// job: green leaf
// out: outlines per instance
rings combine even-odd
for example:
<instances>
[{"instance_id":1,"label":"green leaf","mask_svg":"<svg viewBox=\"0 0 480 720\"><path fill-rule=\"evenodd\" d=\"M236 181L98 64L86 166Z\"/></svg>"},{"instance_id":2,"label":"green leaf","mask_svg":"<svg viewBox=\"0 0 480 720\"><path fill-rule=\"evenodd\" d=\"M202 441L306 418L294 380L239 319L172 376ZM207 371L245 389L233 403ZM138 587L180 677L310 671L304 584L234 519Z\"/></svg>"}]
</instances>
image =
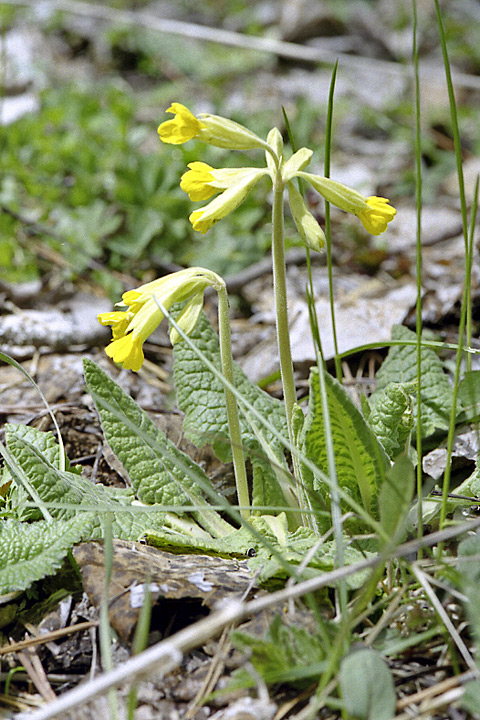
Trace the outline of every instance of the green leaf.
<instances>
[{"instance_id":1,"label":"green leaf","mask_svg":"<svg viewBox=\"0 0 480 720\"><path fill-rule=\"evenodd\" d=\"M369 424L378 439L382 444L390 458L394 458L398 453L404 451L413 429L415 422L413 412L413 401L412 394L415 390L416 383L389 383L385 388L382 395L378 399L368 419Z\"/></svg>"},{"instance_id":2,"label":"green leaf","mask_svg":"<svg viewBox=\"0 0 480 720\"><path fill-rule=\"evenodd\" d=\"M46 460L57 469L61 468L60 448L52 432L40 432L34 428L20 424L18 425L12 425L6 433L12 432L18 438L22 438L33 444ZM21 485L15 484L11 492L11 501L14 506L20 506L26 501L31 499L25 489ZM42 513L38 510L34 508L26 508L18 507L16 514L18 520L35 520L42 518ZM82 467L72 468L68 460L65 455L65 470L79 474ZM12 475L6 465L3 476L3 483L13 479Z\"/></svg>"},{"instance_id":3,"label":"green leaf","mask_svg":"<svg viewBox=\"0 0 480 720\"><path fill-rule=\"evenodd\" d=\"M78 474L60 470L48 461L37 446L46 444L42 432L30 427L27 434L24 426L6 424L5 433L8 450L23 471L43 502L48 505L51 515L57 520L68 520L74 518L83 507L90 511L94 508L111 512L114 537L130 540L138 540L148 528L155 527L160 529L163 525L163 514L155 512L149 514L134 512L130 508L134 498L134 490L109 487L99 484L95 485L89 480ZM98 538L103 536L102 513L98 512L92 524L92 537ZM57 507L49 506L54 503Z\"/></svg>"},{"instance_id":4,"label":"green leaf","mask_svg":"<svg viewBox=\"0 0 480 720\"><path fill-rule=\"evenodd\" d=\"M465 610L471 626L472 633L476 640L477 648L480 641L480 607L478 602L478 598L480 590L480 566L478 559L480 552L480 534L477 530L475 534L467 538L460 543L458 547L458 563L457 567L459 584L461 592L466 596Z\"/></svg>"},{"instance_id":5,"label":"green leaf","mask_svg":"<svg viewBox=\"0 0 480 720\"><path fill-rule=\"evenodd\" d=\"M302 688L311 684L313 678L317 678L327 666L325 641L319 636L301 627L287 626L282 621L281 616L277 615L272 622L264 638L259 638L238 630L232 632L230 638L234 647L243 652L248 652L249 660L257 672L267 684L280 683ZM229 689L244 685L245 671L234 673L232 677L233 683L229 685Z\"/></svg>"},{"instance_id":6,"label":"green leaf","mask_svg":"<svg viewBox=\"0 0 480 720\"><path fill-rule=\"evenodd\" d=\"M326 372L325 380L336 464L338 485L375 517L378 517L377 502L378 491L385 477L386 470L390 463L383 448L357 408L341 385ZM310 378L310 399L308 412L303 429L299 437L300 450L324 473L328 473L327 455L318 369L312 368ZM320 527L326 530L330 526L325 524L324 510L330 508L330 490L326 483L320 482L305 465L303 471L304 479L313 508L317 510ZM346 503L342 502L343 513L348 510Z\"/></svg>"},{"instance_id":7,"label":"green leaf","mask_svg":"<svg viewBox=\"0 0 480 720\"><path fill-rule=\"evenodd\" d=\"M210 509L204 498L205 491L216 504L227 504L214 491L208 478L202 469L172 443L137 404L103 371L92 360L84 359L84 368L86 383L99 412L106 440L126 470L139 499L146 504L158 503L164 505L176 506L180 515L183 505L196 505L204 508L194 514L198 522L212 534L220 536L232 531L231 526L220 518L218 514Z\"/></svg>"},{"instance_id":8,"label":"green leaf","mask_svg":"<svg viewBox=\"0 0 480 720\"><path fill-rule=\"evenodd\" d=\"M452 388L441 361L432 348L422 347L421 354L422 383L421 390L421 428L423 437L431 435L437 430L447 430L449 426L449 418L452 401ZM370 403L373 410L384 393L388 383L407 383L415 381L417 377L417 350L415 345L391 346L387 357L377 374L377 388L370 398ZM394 326L392 330L392 340L399 341L416 341L416 334L404 326ZM416 417L416 401L414 397L414 416Z\"/></svg>"},{"instance_id":9,"label":"green leaf","mask_svg":"<svg viewBox=\"0 0 480 720\"><path fill-rule=\"evenodd\" d=\"M231 456L224 390L222 382L211 372L186 343L180 341L174 348L174 372L178 405L185 414L184 432L198 448L210 441L218 457L226 463ZM262 426L263 441L260 442L250 424L240 413L241 430L245 453L252 458L256 467L255 484L253 491L254 504L260 505L285 506L285 500L268 457L262 452L262 444L268 444L272 456L283 471L288 473L282 443L271 433ZM283 404L252 384L240 368L234 365L234 377L236 389L283 437L288 438L288 432ZM208 360L220 370L221 366L218 338L203 312L191 338Z\"/></svg>"},{"instance_id":10,"label":"green leaf","mask_svg":"<svg viewBox=\"0 0 480 720\"><path fill-rule=\"evenodd\" d=\"M462 411L457 418L457 422L462 423L475 420L480 416L480 371L476 371L466 372L465 375L459 385L458 392L458 396L462 406Z\"/></svg>"},{"instance_id":11,"label":"green leaf","mask_svg":"<svg viewBox=\"0 0 480 720\"><path fill-rule=\"evenodd\" d=\"M62 565L62 561L72 546L91 535L93 514L85 513L66 521L58 521L52 522L40 521L30 524L8 519L0 523L0 595L13 591L26 590L32 583L52 574Z\"/></svg>"},{"instance_id":12,"label":"green leaf","mask_svg":"<svg viewBox=\"0 0 480 720\"><path fill-rule=\"evenodd\" d=\"M386 477L381 487L378 500L381 524L391 543L399 543L403 541L406 531L406 522L413 496L415 481L414 468L409 458L405 455L400 455L394 465L387 470Z\"/></svg>"},{"instance_id":13,"label":"green leaf","mask_svg":"<svg viewBox=\"0 0 480 720\"><path fill-rule=\"evenodd\" d=\"M395 717L396 697L392 674L387 664L376 651L367 648L355 651L345 657L341 664L339 676L340 689L345 709L348 715L359 720L391 720Z\"/></svg>"},{"instance_id":14,"label":"green leaf","mask_svg":"<svg viewBox=\"0 0 480 720\"><path fill-rule=\"evenodd\" d=\"M464 694L460 701L461 707L469 712L472 719L478 719L480 716L480 680L472 680L464 685Z\"/></svg>"}]
</instances>

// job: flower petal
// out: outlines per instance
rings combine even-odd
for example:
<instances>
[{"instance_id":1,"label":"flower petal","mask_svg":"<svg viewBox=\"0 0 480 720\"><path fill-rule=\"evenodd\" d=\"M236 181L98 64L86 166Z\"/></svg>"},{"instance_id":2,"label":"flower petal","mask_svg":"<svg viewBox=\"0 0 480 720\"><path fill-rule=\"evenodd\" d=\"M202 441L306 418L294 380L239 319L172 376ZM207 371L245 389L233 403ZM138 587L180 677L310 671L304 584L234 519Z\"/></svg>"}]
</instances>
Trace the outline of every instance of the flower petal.
<instances>
[{"instance_id":1,"label":"flower petal","mask_svg":"<svg viewBox=\"0 0 480 720\"><path fill-rule=\"evenodd\" d=\"M197 119L185 106L179 103L173 103L166 111L175 115L174 119L162 123L158 128L158 133L161 140L166 143L173 144L182 144L198 135L205 125Z\"/></svg>"},{"instance_id":2,"label":"flower petal","mask_svg":"<svg viewBox=\"0 0 480 720\"><path fill-rule=\"evenodd\" d=\"M366 203L370 208L358 214L358 216L367 232L373 235L379 235L385 231L389 222L393 220L396 214L396 209L389 205L389 200L382 197L371 196L367 198Z\"/></svg>"},{"instance_id":3,"label":"flower petal","mask_svg":"<svg viewBox=\"0 0 480 720\"><path fill-rule=\"evenodd\" d=\"M188 164L189 170L182 175L180 185L181 189L189 195L190 200L195 201L202 201L207 200L219 191L217 188L212 187L209 183L215 179L212 173L213 168L205 163L197 161Z\"/></svg>"},{"instance_id":4,"label":"flower petal","mask_svg":"<svg viewBox=\"0 0 480 720\"><path fill-rule=\"evenodd\" d=\"M125 369L130 369L137 372L142 366L144 359L142 344L141 340L133 337L132 333L112 341L106 349L106 354L116 362L122 364Z\"/></svg>"},{"instance_id":5,"label":"flower petal","mask_svg":"<svg viewBox=\"0 0 480 720\"><path fill-rule=\"evenodd\" d=\"M203 208L193 212L189 217L193 227L196 231L204 234L218 221L226 216L236 209L243 201L254 184L264 175L268 172L266 169L252 169L247 173L245 173L242 179L229 187L220 195Z\"/></svg>"}]
</instances>

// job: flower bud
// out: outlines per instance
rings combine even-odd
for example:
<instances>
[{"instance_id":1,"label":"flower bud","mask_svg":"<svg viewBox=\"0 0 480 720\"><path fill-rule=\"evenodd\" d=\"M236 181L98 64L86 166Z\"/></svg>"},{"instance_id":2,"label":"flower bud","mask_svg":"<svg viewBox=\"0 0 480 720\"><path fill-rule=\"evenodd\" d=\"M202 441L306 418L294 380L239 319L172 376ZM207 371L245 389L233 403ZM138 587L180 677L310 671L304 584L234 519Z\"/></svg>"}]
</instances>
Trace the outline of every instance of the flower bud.
<instances>
[{"instance_id":1,"label":"flower bud","mask_svg":"<svg viewBox=\"0 0 480 720\"><path fill-rule=\"evenodd\" d=\"M321 252L326 243L324 232L312 214L308 209L301 195L291 181L288 186L290 208L298 231L305 245L316 252Z\"/></svg>"}]
</instances>

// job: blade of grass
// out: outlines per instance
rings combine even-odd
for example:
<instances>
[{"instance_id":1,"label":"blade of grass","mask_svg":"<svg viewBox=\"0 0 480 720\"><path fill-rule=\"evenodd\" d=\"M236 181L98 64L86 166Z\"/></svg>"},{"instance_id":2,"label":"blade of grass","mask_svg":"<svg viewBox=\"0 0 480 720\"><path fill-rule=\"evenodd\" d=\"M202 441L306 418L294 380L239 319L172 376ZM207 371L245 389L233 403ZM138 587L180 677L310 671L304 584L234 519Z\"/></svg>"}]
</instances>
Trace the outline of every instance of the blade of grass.
<instances>
[{"instance_id":1,"label":"blade of grass","mask_svg":"<svg viewBox=\"0 0 480 720\"><path fill-rule=\"evenodd\" d=\"M332 256L331 249L332 245L331 232L330 204L325 200L325 226L327 267L329 287L329 297L333 339L335 356L334 357L336 376L340 383L343 375L338 348L334 302ZM330 167L332 135L333 109L333 103L335 84L338 67L338 59L334 65L330 84L327 111L327 117L325 141L324 170L325 177L330 177Z\"/></svg>"},{"instance_id":2,"label":"blade of grass","mask_svg":"<svg viewBox=\"0 0 480 720\"><path fill-rule=\"evenodd\" d=\"M416 335L417 339L416 354L416 380L417 384L416 397L417 416L416 421L416 447L418 459L416 470L417 488L417 536L421 537L423 533L422 472L422 435L421 418L422 364L421 360L422 348L422 244L421 240L422 234L421 226L422 210L422 157L421 124L420 88L419 69L419 58L417 38L418 28L417 6L416 0L412 0L413 22L413 51L415 119L414 149L415 153L416 243L416 287L417 291L416 308Z\"/></svg>"},{"instance_id":3,"label":"blade of grass","mask_svg":"<svg viewBox=\"0 0 480 720\"><path fill-rule=\"evenodd\" d=\"M0 361L5 362L16 369L23 374L26 379L32 384L40 396L51 418L57 433L57 438L60 450L59 457L59 468L61 471L65 471L65 455L64 444L56 418L45 396L38 385L28 372L14 359L2 352L0 352Z\"/></svg>"},{"instance_id":4,"label":"blade of grass","mask_svg":"<svg viewBox=\"0 0 480 720\"><path fill-rule=\"evenodd\" d=\"M479 180L479 175L477 175L475 185L472 203L467 258L466 280L467 288L466 294L467 296L467 310L466 333L466 344L470 347L472 339L472 313L471 290L471 271L473 259L474 240L478 208ZM471 354L468 354L466 360L466 367L467 371L472 371L472 363Z\"/></svg>"},{"instance_id":5,"label":"blade of grass","mask_svg":"<svg viewBox=\"0 0 480 720\"><path fill-rule=\"evenodd\" d=\"M438 0L434 0L437 23L440 39L448 92L458 180L461 209L463 234L465 243L466 273L458 333L459 341L456 356L453 389L453 395L447 442L447 450L446 465L443 482L442 493L442 500L439 525L440 529L444 526L446 518L451 475L451 462L457 406L458 390L467 313L467 308L469 301L469 295L467 291L468 282L467 277L468 270L469 244L467 208L462 160L461 144L456 103L451 73L451 69L446 40L446 36ZM439 545L439 553L441 554L443 548Z\"/></svg>"},{"instance_id":6,"label":"blade of grass","mask_svg":"<svg viewBox=\"0 0 480 720\"><path fill-rule=\"evenodd\" d=\"M112 522L111 514L107 513L103 518L104 530L104 561L105 577L103 597L100 609L99 620L99 638L102 662L102 666L106 672L111 672L114 667L112 651L112 631L110 625L108 612L109 602L108 591L111 581L113 565L113 545ZM108 691L108 701L111 720L117 720L118 714L117 695L113 688Z\"/></svg>"}]
</instances>

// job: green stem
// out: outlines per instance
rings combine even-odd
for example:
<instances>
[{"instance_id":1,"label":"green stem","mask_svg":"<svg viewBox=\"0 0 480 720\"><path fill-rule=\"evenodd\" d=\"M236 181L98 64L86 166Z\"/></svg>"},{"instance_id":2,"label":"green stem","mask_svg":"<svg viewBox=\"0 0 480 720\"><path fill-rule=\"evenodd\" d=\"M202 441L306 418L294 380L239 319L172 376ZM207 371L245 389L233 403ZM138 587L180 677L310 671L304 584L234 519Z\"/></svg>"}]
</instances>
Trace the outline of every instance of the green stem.
<instances>
[{"instance_id":1,"label":"green stem","mask_svg":"<svg viewBox=\"0 0 480 720\"><path fill-rule=\"evenodd\" d=\"M250 515L250 502L244 455L243 451L241 430L236 399L230 389L224 386L227 414L238 500L241 515L243 519L248 519ZM219 323L220 350L223 376L234 386L232 354L228 296L225 285L218 288L219 307L218 311Z\"/></svg>"},{"instance_id":2,"label":"green stem","mask_svg":"<svg viewBox=\"0 0 480 720\"><path fill-rule=\"evenodd\" d=\"M284 252L284 215L283 200L284 184L279 172L274 181L274 195L272 213L272 243L273 277L276 317L276 326L280 366L290 447L295 448L293 428L293 409L296 402L296 395L288 320L287 290L286 281L286 268ZM305 509L305 501L298 458L293 453L293 463L297 492L297 498L300 509ZM304 524L309 525L310 517L303 515Z\"/></svg>"},{"instance_id":3,"label":"green stem","mask_svg":"<svg viewBox=\"0 0 480 720\"><path fill-rule=\"evenodd\" d=\"M284 251L284 222L283 199L284 184L280 177L276 178L274 186L274 195L272 215L272 237L273 275L275 302L277 334L280 364L289 437L292 444L292 422L293 408L296 401L296 396L290 340L288 321L287 292L286 281L286 269Z\"/></svg>"}]
</instances>

